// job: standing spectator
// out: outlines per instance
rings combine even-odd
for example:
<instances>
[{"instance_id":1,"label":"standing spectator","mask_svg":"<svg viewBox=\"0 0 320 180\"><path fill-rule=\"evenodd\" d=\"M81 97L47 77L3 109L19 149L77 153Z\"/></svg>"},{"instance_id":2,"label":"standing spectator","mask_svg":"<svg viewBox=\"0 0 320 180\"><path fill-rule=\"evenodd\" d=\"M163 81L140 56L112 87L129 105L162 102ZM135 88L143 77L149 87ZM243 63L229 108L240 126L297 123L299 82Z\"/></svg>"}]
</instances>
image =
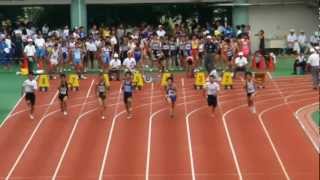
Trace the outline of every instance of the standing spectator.
<instances>
[{"instance_id":1,"label":"standing spectator","mask_svg":"<svg viewBox=\"0 0 320 180\"><path fill-rule=\"evenodd\" d=\"M25 56L28 58L28 66L29 72L32 72L34 69L34 64L36 52L36 49L34 45L33 46L33 41L30 37L29 39L27 39L28 44L25 46L24 51Z\"/></svg>"},{"instance_id":2,"label":"standing spectator","mask_svg":"<svg viewBox=\"0 0 320 180\"><path fill-rule=\"evenodd\" d=\"M316 31L311 37L310 35L310 43L312 47L315 47L320 45L320 37L319 32Z\"/></svg>"},{"instance_id":3,"label":"standing spectator","mask_svg":"<svg viewBox=\"0 0 320 180\"><path fill-rule=\"evenodd\" d=\"M306 46L307 44L307 40L304 30L301 30L299 35L298 36L298 41L300 48L302 54L305 53Z\"/></svg>"},{"instance_id":4,"label":"standing spectator","mask_svg":"<svg viewBox=\"0 0 320 180\"><path fill-rule=\"evenodd\" d=\"M159 25L159 27L157 31L156 32L158 37L164 37L166 35L166 31L164 30L162 25Z\"/></svg>"},{"instance_id":5,"label":"standing spectator","mask_svg":"<svg viewBox=\"0 0 320 180\"><path fill-rule=\"evenodd\" d=\"M93 38L90 38L89 41L88 41L85 43L87 52L87 57L90 62L91 66L91 69L95 68L94 67L95 59L97 50L97 46Z\"/></svg>"},{"instance_id":6,"label":"standing spectator","mask_svg":"<svg viewBox=\"0 0 320 180\"><path fill-rule=\"evenodd\" d=\"M48 36L49 30L49 26L46 24L44 24L42 28L42 33L46 39Z\"/></svg>"},{"instance_id":7,"label":"standing spectator","mask_svg":"<svg viewBox=\"0 0 320 180\"><path fill-rule=\"evenodd\" d=\"M319 52L316 52L319 51L320 49L317 45L316 49L318 51L313 50L315 49L311 49L310 52L312 53L309 57L307 63L311 66L311 70L313 83L313 89L316 90L319 88L319 81L320 83L319 76L319 72L320 64L319 66L320 60Z\"/></svg>"},{"instance_id":8,"label":"standing spectator","mask_svg":"<svg viewBox=\"0 0 320 180\"><path fill-rule=\"evenodd\" d=\"M238 56L235 60L234 78L235 80L237 73L238 72L240 71L246 73L246 66L248 63L247 58L245 57L243 52L239 52L239 58Z\"/></svg>"},{"instance_id":9,"label":"standing spectator","mask_svg":"<svg viewBox=\"0 0 320 180\"><path fill-rule=\"evenodd\" d=\"M0 34L0 63L2 66L3 64L5 68L8 68L9 64L7 56L8 47L6 43L5 42L5 36L4 34Z\"/></svg>"},{"instance_id":10,"label":"standing spectator","mask_svg":"<svg viewBox=\"0 0 320 180\"><path fill-rule=\"evenodd\" d=\"M40 31L35 39L36 53L36 58L37 62L40 66L42 69L42 65L44 62L45 57L46 53L46 46L45 48L46 43L45 40L42 35Z\"/></svg>"},{"instance_id":11,"label":"standing spectator","mask_svg":"<svg viewBox=\"0 0 320 180\"><path fill-rule=\"evenodd\" d=\"M295 31L294 29L290 29L290 32L287 37L287 54L292 54L293 52L294 43L297 39L297 35L296 37Z\"/></svg>"},{"instance_id":12,"label":"standing spectator","mask_svg":"<svg viewBox=\"0 0 320 180\"><path fill-rule=\"evenodd\" d=\"M217 48L216 44L211 36L207 36L207 40L204 46L205 52L206 53L205 56L205 63L204 61L205 67L208 73L212 70L215 64L214 60L216 53L218 49L218 46Z\"/></svg>"},{"instance_id":13,"label":"standing spectator","mask_svg":"<svg viewBox=\"0 0 320 180\"><path fill-rule=\"evenodd\" d=\"M264 30L259 30L261 31L257 34L259 37L259 50L262 55L265 55L265 34Z\"/></svg>"}]
</instances>

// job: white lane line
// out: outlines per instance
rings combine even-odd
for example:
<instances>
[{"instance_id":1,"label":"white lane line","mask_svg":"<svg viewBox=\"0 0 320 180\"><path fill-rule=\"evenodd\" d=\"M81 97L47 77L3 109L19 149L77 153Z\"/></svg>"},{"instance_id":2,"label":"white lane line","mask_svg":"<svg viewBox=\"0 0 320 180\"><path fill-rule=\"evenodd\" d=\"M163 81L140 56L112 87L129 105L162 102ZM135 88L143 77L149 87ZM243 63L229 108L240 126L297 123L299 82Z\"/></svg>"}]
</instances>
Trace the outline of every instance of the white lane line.
<instances>
[{"instance_id":1,"label":"white lane line","mask_svg":"<svg viewBox=\"0 0 320 180\"><path fill-rule=\"evenodd\" d=\"M279 107L279 105L275 105L260 112L258 116L259 120L259 121L266 136L268 140L277 159L284 174L287 180L290 180L290 178L286 169L282 161L282 159L281 159L277 150L269 133L264 123L262 118L263 114L275 108L275 107ZM282 103L281 105L283 105Z\"/></svg>"},{"instance_id":2,"label":"white lane line","mask_svg":"<svg viewBox=\"0 0 320 180\"><path fill-rule=\"evenodd\" d=\"M7 115L5 119L1 122L0 127L1 129L2 127L9 118L10 117L11 117L13 113L22 100L25 96L25 94L21 97L20 98L16 103L9 113Z\"/></svg>"},{"instance_id":3,"label":"white lane line","mask_svg":"<svg viewBox=\"0 0 320 180\"><path fill-rule=\"evenodd\" d=\"M121 95L122 89L122 85L120 85L119 92L117 100L117 102L118 104L116 105L113 116L111 127L109 131L107 143L106 145L104 154L101 167L99 174L99 180L103 180L104 175L104 169L108 155L110 146L113 133L115 125L116 119L126 111L122 111L122 112L117 114L120 102L119 104L118 101L119 103Z\"/></svg>"},{"instance_id":4,"label":"white lane line","mask_svg":"<svg viewBox=\"0 0 320 180\"><path fill-rule=\"evenodd\" d=\"M301 121L301 120L298 115L300 112L307 108L311 107L315 105L319 105L319 102L315 103L314 103L303 107L297 110L294 114L296 119L299 123L299 124L305 133L308 137L308 138L311 142L314 147L319 154L320 152L320 148L319 150L320 144L316 144L318 143L314 141L314 140L309 133L308 134L305 126Z\"/></svg>"},{"instance_id":5,"label":"white lane line","mask_svg":"<svg viewBox=\"0 0 320 180\"><path fill-rule=\"evenodd\" d=\"M10 117L14 111L24 98L25 97L25 93L23 93L23 96L21 96L14 106L3 121L0 123L0 128L2 128L5 123ZM35 80L37 80L39 76L37 76L36 75Z\"/></svg>"},{"instance_id":6,"label":"white lane line","mask_svg":"<svg viewBox=\"0 0 320 180\"><path fill-rule=\"evenodd\" d=\"M46 117L47 113L49 112L50 106L50 104L51 106L58 95L58 91L56 91L56 93L51 100L49 105L44 112L43 116L38 123L36 127L33 131L27 142L20 153L9 172L5 178L5 180L9 180L9 179L13 173L16 167L20 161L25 152L32 140L38 130Z\"/></svg>"},{"instance_id":7,"label":"white lane line","mask_svg":"<svg viewBox=\"0 0 320 180\"><path fill-rule=\"evenodd\" d=\"M230 149L231 149L232 154L237 171L237 172L239 176L239 180L243 180L243 178L240 167L237 155L236 154L234 144L232 141L230 134L230 132L228 128L227 121L226 117L232 112L236 110L246 106L246 104L242 104L242 105L237 106L231 109L224 113L223 114L223 121L224 127L227 137ZM272 101L279 100L283 99L283 97L279 97L277 98L269 99L258 101L257 100L256 104L260 104L264 102L268 102ZM293 102L297 102L302 101L308 99L313 99L311 98L304 98L304 99L296 101ZM291 102L290 102L288 103L293 103Z\"/></svg>"},{"instance_id":8,"label":"white lane line","mask_svg":"<svg viewBox=\"0 0 320 180\"><path fill-rule=\"evenodd\" d=\"M70 134L66 145L60 158L57 166L55 170L53 175L52 180L55 180L59 171L63 161L66 153L70 145L71 141L78 126L80 119L87 113L83 114L82 114L85 108L86 103L89 96L95 80L93 80L92 79L91 84L86 95L86 99L85 97L84 102L81 107L78 118L77 118L72 130Z\"/></svg>"},{"instance_id":9,"label":"white lane line","mask_svg":"<svg viewBox=\"0 0 320 180\"><path fill-rule=\"evenodd\" d=\"M149 118L148 131L147 150L147 154L145 170L145 180L149 180L149 176L150 166L149 168L150 162L151 145L151 142L152 126L152 121L150 121L150 119L152 116L153 111L152 106L153 108L152 103L153 105L152 101L152 97L153 93L152 93L154 89L154 83L152 83L151 92L150 109Z\"/></svg>"},{"instance_id":10,"label":"white lane line","mask_svg":"<svg viewBox=\"0 0 320 180\"><path fill-rule=\"evenodd\" d=\"M188 119L186 118L187 116L187 109L186 98L186 94L184 88L182 88L183 94L184 111L185 118L186 122L187 136L188 144L189 154L191 170L192 180L196 180L194 165L193 150L191 140L191 136L190 125ZM182 87L184 87L184 78L181 79Z\"/></svg>"},{"instance_id":11,"label":"white lane line","mask_svg":"<svg viewBox=\"0 0 320 180\"><path fill-rule=\"evenodd\" d=\"M240 167L238 159L236 154L234 145L233 145L234 143L232 141L228 127L226 121L226 116L230 113L241 107L243 107L246 105L241 105L243 106L238 106L234 108L228 110L227 112L223 113L223 116L222 116L224 128L227 136L229 146L231 150L231 151L234 161L236 167L237 173L239 177L239 180L243 180L243 178Z\"/></svg>"}]
</instances>

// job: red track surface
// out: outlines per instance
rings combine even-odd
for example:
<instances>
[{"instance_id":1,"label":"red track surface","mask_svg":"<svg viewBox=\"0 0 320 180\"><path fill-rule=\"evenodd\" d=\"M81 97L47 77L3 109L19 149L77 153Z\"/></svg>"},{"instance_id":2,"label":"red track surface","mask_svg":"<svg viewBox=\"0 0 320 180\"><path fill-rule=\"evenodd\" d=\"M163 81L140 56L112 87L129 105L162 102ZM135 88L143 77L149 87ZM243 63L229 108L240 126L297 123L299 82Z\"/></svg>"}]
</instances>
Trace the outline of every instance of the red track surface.
<instances>
[{"instance_id":1,"label":"red track surface","mask_svg":"<svg viewBox=\"0 0 320 180\"><path fill-rule=\"evenodd\" d=\"M293 114L299 108L318 101L319 95L312 88L308 78L283 78L265 83L267 88L258 92L257 99L257 107L258 113L254 115L250 113L246 105L245 95L238 81L235 85L235 90L222 92L219 98L220 102L219 115L215 118L210 117L210 111L207 107L201 91L192 90L193 79L181 80L180 76L176 80L178 88L178 98L175 118L170 118L168 114L168 107L164 98L162 88L156 83L153 88L149 83L141 91L134 93L134 116L131 120L127 120L122 101L122 94L119 95L119 83L113 83L108 101L107 120L101 120L93 88L89 91L93 78L81 82L81 88L79 92L72 92L69 102L69 116L63 116L59 111L59 106L57 98L50 104L55 94L57 82L53 80L51 90L47 93L39 93L37 98L36 120L28 120L27 112L23 111L26 107L24 102L18 105L13 114L0 129L0 179L99 179L126 180L204 180L221 179L225 180L246 179L258 180L271 179L290 179L313 180L319 179L319 155L316 151L299 125Z\"/></svg>"}]
</instances>

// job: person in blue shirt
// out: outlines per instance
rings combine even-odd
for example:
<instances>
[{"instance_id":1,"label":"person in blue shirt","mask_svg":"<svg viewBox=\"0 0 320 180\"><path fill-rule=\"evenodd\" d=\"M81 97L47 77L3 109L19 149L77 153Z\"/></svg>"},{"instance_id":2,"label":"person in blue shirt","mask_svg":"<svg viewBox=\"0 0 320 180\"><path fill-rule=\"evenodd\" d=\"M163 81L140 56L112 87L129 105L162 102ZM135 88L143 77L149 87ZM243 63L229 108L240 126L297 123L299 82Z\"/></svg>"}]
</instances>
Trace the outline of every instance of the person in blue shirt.
<instances>
[{"instance_id":1,"label":"person in blue shirt","mask_svg":"<svg viewBox=\"0 0 320 180\"><path fill-rule=\"evenodd\" d=\"M131 119L132 117L132 101L133 89L134 89L132 81L132 75L130 71L127 71L125 74L125 78L122 85L122 89L124 97L124 102L126 110L128 114L127 119Z\"/></svg>"},{"instance_id":2,"label":"person in blue shirt","mask_svg":"<svg viewBox=\"0 0 320 180\"><path fill-rule=\"evenodd\" d=\"M170 117L174 117L174 111L175 105L177 98L177 90L175 85L173 81L173 77L172 76L167 79L167 81L168 83L166 87L166 97L167 101L170 105Z\"/></svg>"},{"instance_id":3,"label":"person in blue shirt","mask_svg":"<svg viewBox=\"0 0 320 180\"><path fill-rule=\"evenodd\" d=\"M9 61L10 57L9 59L10 50L8 46L5 42L5 40L3 36L4 35L0 35L1 36L0 39L0 64L6 66L8 69L9 65Z\"/></svg>"}]
</instances>

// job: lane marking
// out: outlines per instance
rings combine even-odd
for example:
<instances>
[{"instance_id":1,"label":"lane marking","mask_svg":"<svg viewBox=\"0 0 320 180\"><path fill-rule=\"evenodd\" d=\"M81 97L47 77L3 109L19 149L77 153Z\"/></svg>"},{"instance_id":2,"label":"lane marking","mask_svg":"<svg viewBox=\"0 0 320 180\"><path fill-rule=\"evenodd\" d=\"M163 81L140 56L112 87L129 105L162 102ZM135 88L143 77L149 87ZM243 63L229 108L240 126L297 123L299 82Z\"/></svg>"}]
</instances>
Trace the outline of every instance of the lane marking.
<instances>
[{"instance_id":1,"label":"lane marking","mask_svg":"<svg viewBox=\"0 0 320 180\"><path fill-rule=\"evenodd\" d=\"M57 90L55 94L53 97L50 102L50 104L46 109L43 115L43 116L38 123L36 127L33 131L27 142L20 153L9 172L5 178L5 180L9 180L9 179L13 173L16 167L20 161L26 150L29 146L29 145L33 139L33 138L43 122L47 115L51 106L58 95L59 92Z\"/></svg>"},{"instance_id":2,"label":"lane marking","mask_svg":"<svg viewBox=\"0 0 320 180\"><path fill-rule=\"evenodd\" d=\"M152 103L153 105L152 101L152 97L153 93L152 93L154 89L154 83L152 83L151 92L150 109L149 117L148 130L147 151L147 156L145 168L145 180L149 180L149 176L150 166L149 168L150 162L151 146L151 141L152 125L152 121L150 121L150 118L153 114Z\"/></svg>"},{"instance_id":3,"label":"lane marking","mask_svg":"<svg viewBox=\"0 0 320 180\"><path fill-rule=\"evenodd\" d=\"M182 89L183 93L183 97L184 109L184 113L186 122L187 136L188 144L189 154L191 169L192 180L196 180L194 165L193 150L191 140L191 135L189 122L187 118L186 119L187 115L187 109L186 98L186 94L184 88ZM184 78L181 79L182 87L184 87Z\"/></svg>"},{"instance_id":4,"label":"lane marking","mask_svg":"<svg viewBox=\"0 0 320 180\"><path fill-rule=\"evenodd\" d=\"M53 175L52 180L54 180L56 179L61 166L64 159L66 153L70 145L71 141L78 126L80 120L86 113L84 113L84 115L82 113L85 109L86 104L95 80L92 80L84 101L84 102L81 107L80 110L78 117L69 136L67 143L59 160L57 167L56 167Z\"/></svg>"},{"instance_id":5,"label":"lane marking","mask_svg":"<svg viewBox=\"0 0 320 180\"><path fill-rule=\"evenodd\" d=\"M295 112L294 115L296 119L299 123L299 124L305 133L308 137L308 138L311 142L314 147L319 154L320 152L319 146L314 140L309 133L308 134L305 126L301 121L301 120L298 115L300 112L307 108L311 107L315 105L319 105L319 102L316 103L310 104L303 107L302 107Z\"/></svg>"},{"instance_id":6,"label":"lane marking","mask_svg":"<svg viewBox=\"0 0 320 180\"><path fill-rule=\"evenodd\" d=\"M116 106L114 112L111 127L108 134L108 138L107 143L106 145L104 154L101 167L99 174L99 180L103 180L104 174L103 176L104 170L104 169L106 162L110 146L113 132L114 131L115 123L116 119L122 114L120 113L117 114L120 102ZM117 100L118 103L120 101L120 95L122 91L122 85L120 85L119 92ZM121 111L124 112L126 111Z\"/></svg>"},{"instance_id":7,"label":"lane marking","mask_svg":"<svg viewBox=\"0 0 320 180\"><path fill-rule=\"evenodd\" d=\"M230 132L227 123L227 118L226 120L227 115L236 110L246 106L246 104L241 104L243 105L240 105L228 110L227 112L223 113L223 117L222 115L224 127L227 137L229 146L231 150L234 161L237 171L237 172L239 176L239 180L243 180L243 178L240 167L237 155L236 154L234 144L232 141L230 134ZM258 101L257 100L256 104L260 104L264 102L268 102L277 100L281 99L279 100L283 99L283 97L279 97L277 98L269 99ZM310 98L305 98L308 99L312 99ZM304 98L303 100L305 100ZM291 103L290 101L289 103Z\"/></svg>"}]
</instances>

